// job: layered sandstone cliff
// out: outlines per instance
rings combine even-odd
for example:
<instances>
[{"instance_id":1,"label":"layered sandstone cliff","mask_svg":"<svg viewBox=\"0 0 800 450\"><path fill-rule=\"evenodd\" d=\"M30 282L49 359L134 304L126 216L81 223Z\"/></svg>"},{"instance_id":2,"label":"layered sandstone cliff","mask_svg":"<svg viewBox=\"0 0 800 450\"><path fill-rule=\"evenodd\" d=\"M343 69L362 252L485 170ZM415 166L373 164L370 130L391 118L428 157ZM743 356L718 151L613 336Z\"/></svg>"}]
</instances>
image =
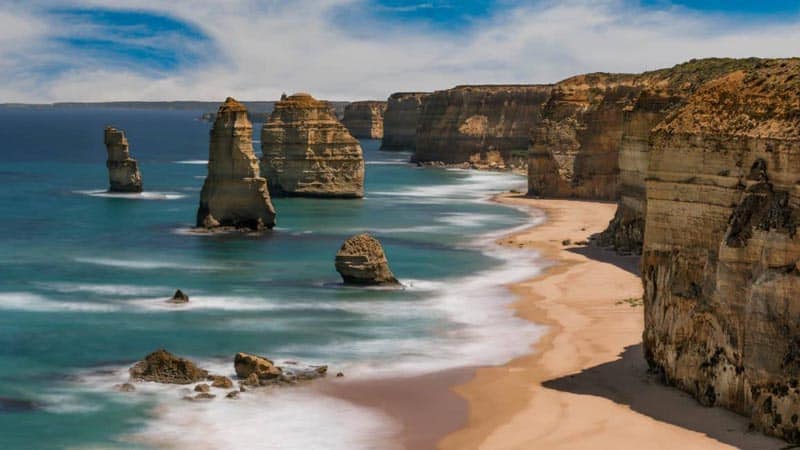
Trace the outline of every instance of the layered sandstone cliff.
<instances>
[{"instance_id":1,"label":"layered sandstone cliff","mask_svg":"<svg viewBox=\"0 0 800 450\"><path fill-rule=\"evenodd\" d=\"M387 107L387 102L379 101L359 101L351 103L345 107L342 122L354 137L366 139L382 139L384 134L384 113Z\"/></svg>"},{"instance_id":2,"label":"layered sandstone cliff","mask_svg":"<svg viewBox=\"0 0 800 450\"><path fill-rule=\"evenodd\" d=\"M264 124L261 134L262 159L261 163L262 171L269 181L269 189L275 195L326 197L364 197L364 161L360 144L336 118L327 102L317 100L307 94L302 93L290 96L277 103L269 121Z\"/></svg>"},{"instance_id":3,"label":"layered sandstone cliff","mask_svg":"<svg viewBox=\"0 0 800 450\"><path fill-rule=\"evenodd\" d=\"M416 92L414 93L396 93L391 95L388 100L386 110L384 114L384 133L381 148L383 150L414 150L416 142L416 136L417 128L423 101L429 94Z\"/></svg>"},{"instance_id":4,"label":"layered sandstone cliff","mask_svg":"<svg viewBox=\"0 0 800 450\"><path fill-rule=\"evenodd\" d=\"M645 239L642 263L645 313L644 347L647 360L669 382L689 392L705 404L723 406L751 417L756 428L796 443L800 442L800 303L800 240L796 231L800 210L800 59L762 61L707 82L652 131L646 185Z\"/></svg>"},{"instance_id":5,"label":"layered sandstone cliff","mask_svg":"<svg viewBox=\"0 0 800 450\"><path fill-rule=\"evenodd\" d=\"M138 162L130 156L129 145L124 132L108 125L104 131L104 141L107 151L108 156L106 164L109 174L109 192L120 192L135 193L142 192L142 178L138 166Z\"/></svg>"},{"instance_id":6,"label":"layered sandstone cliff","mask_svg":"<svg viewBox=\"0 0 800 450\"><path fill-rule=\"evenodd\" d=\"M760 63L758 59L735 59L714 58L692 61L669 68L637 75L635 83L638 92L632 104L623 108L622 137L620 142L618 163L619 171L619 199L617 213L607 229L600 237L601 244L626 252L641 252L644 236L644 217L646 206L645 182L649 160L651 131L674 111L681 107L694 92L708 82L737 70L748 70Z\"/></svg>"},{"instance_id":7,"label":"layered sandstone cliff","mask_svg":"<svg viewBox=\"0 0 800 450\"><path fill-rule=\"evenodd\" d=\"M541 121L543 106L550 97L552 85L487 85L483 86L460 86L450 89L436 92L425 98L417 130L416 145L412 160L418 162L442 162L448 164L482 161L497 157L507 167L519 164L525 165L531 129Z\"/></svg>"},{"instance_id":8,"label":"layered sandstone cliff","mask_svg":"<svg viewBox=\"0 0 800 450\"><path fill-rule=\"evenodd\" d=\"M530 195L554 197L572 197L602 199L614 199L618 197L619 151L623 133L623 111L632 104L639 91L639 84L636 76L597 73L577 76L557 83L542 112L543 119L532 127L528 166L528 189Z\"/></svg>"},{"instance_id":9,"label":"layered sandstone cliff","mask_svg":"<svg viewBox=\"0 0 800 450\"><path fill-rule=\"evenodd\" d=\"M258 161L254 154L252 144L252 125L248 118L247 111L244 105L229 97L218 109L210 135L208 174L202 189L200 203L197 214L197 226L209 229L224 227L242 228L256 230L273 227L275 223L275 211L270 198L267 186L267 180L261 176Z\"/></svg>"}]
</instances>

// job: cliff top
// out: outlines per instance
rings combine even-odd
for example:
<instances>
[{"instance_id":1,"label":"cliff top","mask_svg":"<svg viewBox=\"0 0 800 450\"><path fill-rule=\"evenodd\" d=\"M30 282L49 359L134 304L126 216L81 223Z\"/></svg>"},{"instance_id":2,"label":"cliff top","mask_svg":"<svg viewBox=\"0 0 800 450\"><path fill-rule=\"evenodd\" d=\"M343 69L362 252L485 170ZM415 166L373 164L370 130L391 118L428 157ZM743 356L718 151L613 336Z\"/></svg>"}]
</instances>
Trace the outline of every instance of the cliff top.
<instances>
[{"instance_id":1,"label":"cliff top","mask_svg":"<svg viewBox=\"0 0 800 450\"><path fill-rule=\"evenodd\" d=\"M720 134L751 137L781 139L800 139L800 63L800 58L788 59L760 60L742 60L738 61L746 68L733 71L707 83L690 96L686 104L655 129L669 133L687 133Z\"/></svg>"},{"instance_id":2,"label":"cliff top","mask_svg":"<svg viewBox=\"0 0 800 450\"><path fill-rule=\"evenodd\" d=\"M218 108L218 114L229 112L247 112L247 108L241 103L237 101L231 97L227 97L223 104Z\"/></svg>"},{"instance_id":3,"label":"cliff top","mask_svg":"<svg viewBox=\"0 0 800 450\"><path fill-rule=\"evenodd\" d=\"M388 103L386 101L372 100L366 100L362 101L355 101L350 103L346 108L352 107L363 106L384 106Z\"/></svg>"},{"instance_id":4,"label":"cliff top","mask_svg":"<svg viewBox=\"0 0 800 450\"><path fill-rule=\"evenodd\" d=\"M442 91L436 91L438 92L442 92L462 90L470 91L474 90L488 92L498 92L512 90L537 90L550 89L555 85L551 84L487 84L485 85L458 85L453 88Z\"/></svg>"},{"instance_id":5,"label":"cliff top","mask_svg":"<svg viewBox=\"0 0 800 450\"><path fill-rule=\"evenodd\" d=\"M328 102L322 101L316 99L308 93L300 92L287 97L276 104L276 109L289 107L298 108L329 108Z\"/></svg>"}]
</instances>

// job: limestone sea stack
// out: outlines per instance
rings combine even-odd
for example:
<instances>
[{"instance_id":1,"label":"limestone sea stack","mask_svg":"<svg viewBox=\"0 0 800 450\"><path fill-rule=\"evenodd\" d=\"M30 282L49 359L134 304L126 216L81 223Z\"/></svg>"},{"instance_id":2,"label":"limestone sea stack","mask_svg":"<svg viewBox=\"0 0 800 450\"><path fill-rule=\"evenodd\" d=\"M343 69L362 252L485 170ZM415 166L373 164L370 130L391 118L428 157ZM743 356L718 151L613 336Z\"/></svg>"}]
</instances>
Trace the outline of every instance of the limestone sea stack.
<instances>
[{"instance_id":1,"label":"limestone sea stack","mask_svg":"<svg viewBox=\"0 0 800 450\"><path fill-rule=\"evenodd\" d=\"M383 135L381 150L402 150L413 151L415 147L417 127L422 107L422 102L430 93L413 92L393 93L389 98L384 116Z\"/></svg>"},{"instance_id":2,"label":"limestone sea stack","mask_svg":"<svg viewBox=\"0 0 800 450\"><path fill-rule=\"evenodd\" d=\"M382 139L384 134L384 113L388 103L384 101L359 101L351 103L345 107L342 122L348 129L353 136L360 139Z\"/></svg>"},{"instance_id":3,"label":"limestone sea stack","mask_svg":"<svg viewBox=\"0 0 800 450\"><path fill-rule=\"evenodd\" d=\"M197 214L197 226L208 229L213 229L221 227L254 230L271 229L275 224L275 210L271 202L266 179L261 177L258 161L254 154L252 144L252 127L245 106L229 97L218 109L210 135L208 174L202 189L200 203Z\"/></svg>"},{"instance_id":4,"label":"limestone sea stack","mask_svg":"<svg viewBox=\"0 0 800 450\"><path fill-rule=\"evenodd\" d=\"M755 427L796 444L800 443L800 296L800 236L797 232L800 213L800 59L758 61L752 67L739 69L706 83L651 131L646 186L645 238L641 265L644 288L645 331L642 338L647 362L670 383L692 394L703 404L722 406L749 416Z\"/></svg>"},{"instance_id":5,"label":"limestone sea stack","mask_svg":"<svg viewBox=\"0 0 800 450\"><path fill-rule=\"evenodd\" d=\"M142 192L142 178L139 170L137 161L130 156L128 141L123 130L117 129L111 126L106 126L104 133L104 142L108 153L107 166L109 174L109 192L137 193Z\"/></svg>"},{"instance_id":6,"label":"limestone sea stack","mask_svg":"<svg viewBox=\"0 0 800 450\"><path fill-rule=\"evenodd\" d=\"M310 94L300 93L288 97L278 102L269 119L263 126L261 134L262 159L261 163L262 171L268 179L270 192L274 195L320 197L360 198L364 196L364 174L365 166L360 143L334 115L328 102L316 100Z\"/></svg>"},{"instance_id":7,"label":"limestone sea stack","mask_svg":"<svg viewBox=\"0 0 800 450\"><path fill-rule=\"evenodd\" d=\"M362 285L400 285L390 269L384 251L379 241L368 234L358 234L346 240L336 255L335 260L336 269L342 277L345 284Z\"/></svg>"}]
</instances>

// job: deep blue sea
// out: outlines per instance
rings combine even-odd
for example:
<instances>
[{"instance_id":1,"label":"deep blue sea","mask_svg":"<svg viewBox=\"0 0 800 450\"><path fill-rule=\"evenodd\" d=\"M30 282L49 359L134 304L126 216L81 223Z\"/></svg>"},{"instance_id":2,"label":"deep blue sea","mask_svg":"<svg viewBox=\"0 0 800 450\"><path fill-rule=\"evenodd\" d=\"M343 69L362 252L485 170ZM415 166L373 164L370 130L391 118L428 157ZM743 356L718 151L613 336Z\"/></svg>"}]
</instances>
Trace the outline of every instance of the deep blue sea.
<instances>
[{"instance_id":1,"label":"deep blue sea","mask_svg":"<svg viewBox=\"0 0 800 450\"><path fill-rule=\"evenodd\" d=\"M196 119L203 111L99 109L0 109L0 449L93 449L376 448L397 426L378 413L298 387L247 395L237 402L222 398L202 404L182 401L183 388L142 383L135 393L117 393L112 385L126 381L128 366L161 346L219 374L233 375L232 357L238 351L258 353L275 359L327 364L353 378L430 372L465 365L502 363L528 349L540 329L512 316L504 284L531 276L539 267L533 255L494 247L493 240L507 230L532 223L531 213L487 202L491 194L525 185L525 179L510 174L419 168L405 163L409 154L378 151L379 141L361 141L367 162L365 200L274 199L278 227L262 236L190 234L206 169L209 124ZM345 238L365 230L381 239L395 274L406 286L401 290L343 288L332 261ZM143 175L144 195L108 195L102 130L107 123L125 130ZM189 305L175 306L164 303L178 287L191 297ZM254 124L257 154L260 124Z\"/></svg>"}]
</instances>

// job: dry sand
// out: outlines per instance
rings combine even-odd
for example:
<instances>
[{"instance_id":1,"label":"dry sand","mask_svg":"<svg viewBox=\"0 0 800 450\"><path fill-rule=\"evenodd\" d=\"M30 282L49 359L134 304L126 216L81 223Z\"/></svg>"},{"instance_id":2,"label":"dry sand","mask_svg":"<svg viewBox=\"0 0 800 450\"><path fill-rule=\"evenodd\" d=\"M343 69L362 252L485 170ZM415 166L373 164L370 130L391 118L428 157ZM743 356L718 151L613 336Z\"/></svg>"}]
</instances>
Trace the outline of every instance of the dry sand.
<instances>
[{"instance_id":1,"label":"dry sand","mask_svg":"<svg viewBox=\"0 0 800 450\"><path fill-rule=\"evenodd\" d=\"M654 375L648 373L642 353L643 310L639 303L626 300L641 298L642 290L638 274L638 258L582 245L562 245L563 240L582 241L606 227L616 208L615 204L564 200L535 200L516 195L502 195L496 199L502 203L531 206L545 211L548 220L542 225L501 239L500 245L534 249L554 264L541 276L510 287L520 298L513 306L521 317L549 327L548 333L534 346L532 354L514 360L503 366L478 369L473 379L454 390L469 403L469 424L438 442L441 449L709 449L724 448L775 449L785 447L787 443L748 431L748 419L719 408L705 408L683 392L662 385Z\"/></svg>"}]
</instances>

